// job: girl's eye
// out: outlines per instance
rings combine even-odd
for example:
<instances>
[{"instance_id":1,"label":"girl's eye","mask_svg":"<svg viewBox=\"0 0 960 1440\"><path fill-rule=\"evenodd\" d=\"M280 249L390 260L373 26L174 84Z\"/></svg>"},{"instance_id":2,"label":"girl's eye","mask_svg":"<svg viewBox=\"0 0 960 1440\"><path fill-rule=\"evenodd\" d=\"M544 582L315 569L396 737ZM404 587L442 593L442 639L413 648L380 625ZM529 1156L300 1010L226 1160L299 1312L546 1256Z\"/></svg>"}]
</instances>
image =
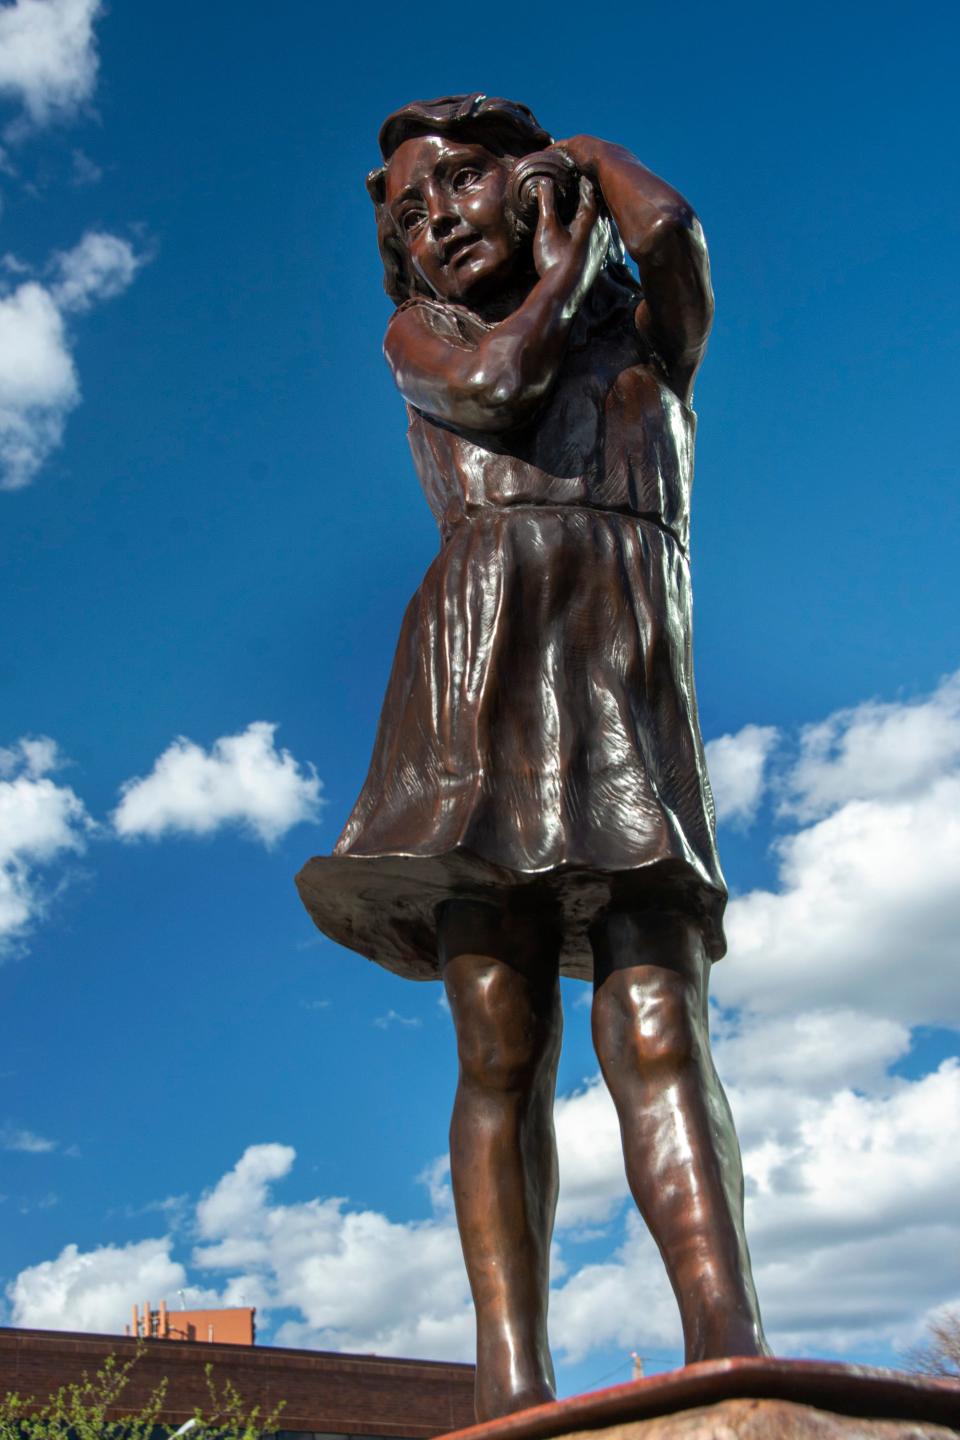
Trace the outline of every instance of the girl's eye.
<instances>
[{"instance_id":1,"label":"girl's eye","mask_svg":"<svg viewBox=\"0 0 960 1440\"><path fill-rule=\"evenodd\" d=\"M424 217L423 212L410 209L404 212L401 218L401 225L404 231L410 231L416 228L422 221Z\"/></svg>"},{"instance_id":2,"label":"girl's eye","mask_svg":"<svg viewBox=\"0 0 960 1440\"><path fill-rule=\"evenodd\" d=\"M465 188L480 178L480 171L472 168L464 168L455 174L453 181L453 189L458 190Z\"/></svg>"}]
</instances>

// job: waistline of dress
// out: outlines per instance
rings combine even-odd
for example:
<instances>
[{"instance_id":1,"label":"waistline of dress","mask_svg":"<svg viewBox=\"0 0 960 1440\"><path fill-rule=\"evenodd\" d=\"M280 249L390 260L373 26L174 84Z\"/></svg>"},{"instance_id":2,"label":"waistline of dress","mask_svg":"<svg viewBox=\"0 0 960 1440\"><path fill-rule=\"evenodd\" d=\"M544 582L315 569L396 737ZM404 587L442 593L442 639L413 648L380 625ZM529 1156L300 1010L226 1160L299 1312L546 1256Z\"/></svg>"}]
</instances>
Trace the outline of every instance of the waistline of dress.
<instances>
[{"instance_id":1,"label":"waistline of dress","mask_svg":"<svg viewBox=\"0 0 960 1440\"><path fill-rule=\"evenodd\" d=\"M441 534L444 540L452 536L462 525L489 518L518 514L572 515L582 514L627 520L654 528L675 543L682 552L686 554L686 547L672 528L657 514L652 512L640 513L625 507L591 505L571 503L567 504L518 503L502 505L485 504L465 506L453 516L445 516L440 523Z\"/></svg>"}]
</instances>

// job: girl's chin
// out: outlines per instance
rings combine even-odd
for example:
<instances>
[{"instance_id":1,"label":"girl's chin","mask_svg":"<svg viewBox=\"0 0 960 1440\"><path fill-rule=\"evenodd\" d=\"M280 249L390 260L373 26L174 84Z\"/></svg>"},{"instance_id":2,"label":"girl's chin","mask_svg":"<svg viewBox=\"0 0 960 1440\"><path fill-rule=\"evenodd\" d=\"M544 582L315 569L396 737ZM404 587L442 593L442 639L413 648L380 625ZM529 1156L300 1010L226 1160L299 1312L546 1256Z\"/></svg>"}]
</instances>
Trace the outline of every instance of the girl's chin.
<instances>
[{"instance_id":1,"label":"girl's chin","mask_svg":"<svg viewBox=\"0 0 960 1440\"><path fill-rule=\"evenodd\" d=\"M499 266L487 268L481 265L475 269L467 268L457 277L446 298L466 304L487 303L513 292L522 284L524 277L518 273L515 267Z\"/></svg>"}]
</instances>

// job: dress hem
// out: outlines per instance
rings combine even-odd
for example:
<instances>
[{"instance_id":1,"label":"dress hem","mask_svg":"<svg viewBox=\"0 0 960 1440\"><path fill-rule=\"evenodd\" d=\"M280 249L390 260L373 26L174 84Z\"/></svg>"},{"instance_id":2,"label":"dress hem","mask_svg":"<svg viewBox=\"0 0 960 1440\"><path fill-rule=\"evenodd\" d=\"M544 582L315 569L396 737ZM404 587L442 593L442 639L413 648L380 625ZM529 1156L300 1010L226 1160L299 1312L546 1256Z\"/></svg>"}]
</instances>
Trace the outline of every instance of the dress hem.
<instances>
[{"instance_id":1,"label":"dress hem","mask_svg":"<svg viewBox=\"0 0 960 1440\"><path fill-rule=\"evenodd\" d=\"M311 858L296 876L298 893L315 924L328 937L404 978L439 980L436 915L439 904L456 897L503 905L537 904L557 914L561 927L560 973L589 981L594 969L588 930L608 909L632 906L680 911L701 925L707 954L712 961L720 959L726 950L722 921L726 890L708 882L689 862L675 857L653 859L630 869L607 873L585 865L567 864L537 871L525 871L498 865L462 847L442 855L400 853L365 855L347 852Z\"/></svg>"}]
</instances>

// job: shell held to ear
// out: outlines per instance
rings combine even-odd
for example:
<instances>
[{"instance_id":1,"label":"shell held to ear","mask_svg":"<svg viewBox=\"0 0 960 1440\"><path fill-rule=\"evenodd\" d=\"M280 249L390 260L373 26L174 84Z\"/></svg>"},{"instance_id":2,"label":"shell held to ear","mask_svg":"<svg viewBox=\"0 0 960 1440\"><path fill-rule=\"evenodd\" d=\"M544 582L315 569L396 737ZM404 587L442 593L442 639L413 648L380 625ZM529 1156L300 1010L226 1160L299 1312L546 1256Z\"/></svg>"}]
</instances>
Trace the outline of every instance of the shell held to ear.
<instances>
[{"instance_id":1,"label":"shell held to ear","mask_svg":"<svg viewBox=\"0 0 960 1440\"><path fill-rule=\"evenodd\" d=\"M579 171L571 159L557 148L527 154L520 159L511 174L506 203L525 227L535 228L538 211L535 182L542 179L553 181L557 215L564 224L569 224L577 210L579 195Z\"/></svg>"}]
</instances>

